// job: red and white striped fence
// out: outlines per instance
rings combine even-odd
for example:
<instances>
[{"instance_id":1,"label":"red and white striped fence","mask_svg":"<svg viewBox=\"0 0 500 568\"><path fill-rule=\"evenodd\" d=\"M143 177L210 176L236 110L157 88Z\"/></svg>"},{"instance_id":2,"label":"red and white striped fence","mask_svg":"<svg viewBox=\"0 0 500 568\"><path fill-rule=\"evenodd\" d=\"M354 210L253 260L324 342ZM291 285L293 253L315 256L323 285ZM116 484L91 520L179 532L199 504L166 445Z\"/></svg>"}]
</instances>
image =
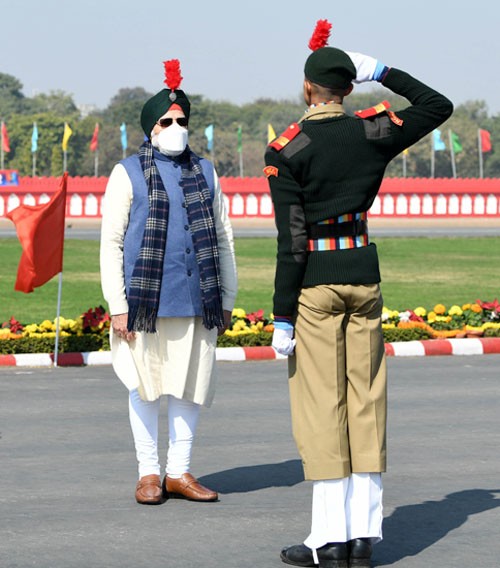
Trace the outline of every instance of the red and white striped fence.
<instances>
[{"instance_id":1,"label":"red and white striped fence","mask_svg":"<svg viewBox=\"0 0 500 568\"><path fill-rule=\"evenodd\" d=\"M429 218L436 217L445 218L500 217L500 179L446 178L435 179L427 178L385 178L380 191L370 210L370 217L389 218ZM220 180L230 217L235 218L273 218L273 207L266 178L256 178L222 177ZM100 218L107 177L73 177L68 179L67 218ZM0 218L5 217L6 213L21 204L29 204L34 205L47 202L59 186L60 178L42 178L20 177L18 186L0 186Z\"/></svg>"}]
</instances>

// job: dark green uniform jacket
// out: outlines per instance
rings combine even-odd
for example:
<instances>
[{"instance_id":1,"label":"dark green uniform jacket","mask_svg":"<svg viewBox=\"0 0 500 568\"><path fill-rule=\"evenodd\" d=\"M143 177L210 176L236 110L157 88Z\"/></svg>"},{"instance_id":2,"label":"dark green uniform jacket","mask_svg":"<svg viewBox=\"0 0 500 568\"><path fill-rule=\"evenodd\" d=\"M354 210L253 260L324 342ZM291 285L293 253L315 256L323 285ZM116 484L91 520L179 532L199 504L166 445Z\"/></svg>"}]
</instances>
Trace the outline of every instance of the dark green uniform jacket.
<instances>
[{"instance_id":1,"label":"dark green uniform jacket","mask_svg":"<svg viewBox=\"0 0 500 568\"><path fill-rule=\"evenodd\" d=\"M389 70L382 84L394 92L408 99L413 105L394 114L385 112L370 118L361 118L344 115L337 117L303 121L298 127L302 131L279 151L270 146L265 154L266 169L270 186L278 232L278 248L273 309L275 316L290 316L294 314L300 288L323 284L367 284L380 282L377 251L374 244L358 248L307 252L307 228L323 220L351 213L366 212L371 206L379 190L387 164L398 154L432 131L447 119L453 111L453 104L445 97L404 72L393 68Z\"/></svg>"}]
</instances>

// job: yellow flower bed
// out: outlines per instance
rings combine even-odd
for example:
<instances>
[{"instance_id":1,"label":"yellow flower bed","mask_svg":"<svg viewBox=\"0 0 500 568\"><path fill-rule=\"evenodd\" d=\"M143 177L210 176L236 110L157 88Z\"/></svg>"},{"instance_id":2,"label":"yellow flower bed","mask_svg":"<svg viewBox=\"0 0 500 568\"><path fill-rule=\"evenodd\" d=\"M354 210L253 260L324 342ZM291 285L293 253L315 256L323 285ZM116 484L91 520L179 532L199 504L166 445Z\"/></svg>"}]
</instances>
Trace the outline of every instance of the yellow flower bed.
<instances>
[{"instance_id":1,"label":"yellow flower bed","mask_svg":"<svg viewBox=\"0 0 500 568\"><path fill-rule=\"evenodd\" d=\"M232 318L231 327L225 331L225 335L229 337L233 337L241 335L256 334L263 332L263 331L272 332L274 328L273 324L271 323L272 315L270 319L265 317L263 310L261 310L247 314L245 310L241 308L234 308L232 312Z\"/></svg>"},{"instance_id":2,"label":"yellow flower bed","mask_svg":"<svg viewBox=\"0 0 500 568\"><path fill-rule=\"evenodd\" d=\"M487 330L500 330L500 304L495 298L494 302L476 302L459 305L452 305L449 309L443 304L438 303L429 310L422 306L418 306L414 310L398 311L384 306L382 312L382 330L407 329L422 329L432 338L477 336L481 335ZM17 321L13 317L0 328L0 340L10 340L22 338L55 338L57 323L59 323L61 337L80 336L87 334L107 334L110 324L110 315L100 306L86 312L74 320L62 317L52 320L45 320L38 324L32 323L24 326ZM273 314L266 318L262 309L248 314L243 308L233 308L231 325L224 335L231 338L244 335L256 335L264 332L271 333L275 330Z\"/></svg>"},{"instance_id":3,"label":"yellow flower bed","mask_svg":"<svg viewBox=\"0 0 500 568\"><path fill-rule=\"evenodd\" d=\"M483 302L479 300L472 303L467 303L460 306L456 304L448 308L444 304L438 303L429 310L422 306L407 311L401 312L384 307L382 313L382 329L391 329L395 327L403 329L421 328L427 331L432 338L477 336L483 334L487 330L500 330L500 303L496 299L492 302Z\"/></svg>"}]
</instances>

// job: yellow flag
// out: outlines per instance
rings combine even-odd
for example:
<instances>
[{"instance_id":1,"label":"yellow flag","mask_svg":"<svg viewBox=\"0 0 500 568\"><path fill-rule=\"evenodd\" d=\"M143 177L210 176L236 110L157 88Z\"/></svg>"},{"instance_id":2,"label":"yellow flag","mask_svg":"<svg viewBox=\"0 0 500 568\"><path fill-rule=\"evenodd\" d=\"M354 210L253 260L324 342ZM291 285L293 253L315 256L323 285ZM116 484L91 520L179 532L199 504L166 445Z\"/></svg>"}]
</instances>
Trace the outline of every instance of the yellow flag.
<instances>
[{"instance_id":1,"label":"yellow flag","mask_svg":"<svg viewBox=\"0 0 500 568\"><path fill-rule=\"evenodd\" d=\"M409 154L409 151L407 147L404 151L403 149L403 155L405 155L405 156Z\"/></svg>"},{"instance_id":2,"label":"yellow flag","mask_svg":"<svg viewBox=\"0 0 500 568\"><path fill-rule=\"evenodd\" d=\"M69 139L73 133L73 132L70 127L66 122L64 125L64 130L62 144L62 148L64 152L66 152L68 147L68 143Z\"/></svg>"},{"instance_id":3,"label":"yellow flag","mask_svg":"<svg viewBox=\"0 0 500 568\"><path fill-rule=\"evenodd\" d=\"M276 135L274 130L271 124L268 124L268 143L269 143L276 138Z\"/></svg>"}]
</instances>

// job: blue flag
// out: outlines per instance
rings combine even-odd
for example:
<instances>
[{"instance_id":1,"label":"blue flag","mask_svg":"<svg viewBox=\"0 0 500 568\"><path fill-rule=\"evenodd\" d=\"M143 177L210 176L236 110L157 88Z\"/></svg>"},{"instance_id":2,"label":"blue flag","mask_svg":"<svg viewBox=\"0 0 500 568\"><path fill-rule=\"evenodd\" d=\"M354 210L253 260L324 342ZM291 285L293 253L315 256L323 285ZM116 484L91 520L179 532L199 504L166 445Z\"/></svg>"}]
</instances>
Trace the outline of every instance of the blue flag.
<instances>
[{"instance_id":1,"label":"blue flag","mask_svg":"<svg viewBox=\"0 0 500 568\"><path fill-rule=\"evenodd\" d=\"M211 125L207 126L205 130L205 135L207 139L207 149L208 151L212 151L213 147L214 127L212 123Z\"/></svg>"},{"instance_id":2,"label":"blue flag","mask_svg":"<svg viewBox=\"0 0 500 568\"><path fill-rule=\"evenodd\" d=\"M120 127L121 137L121 141L122 149L125 150L127 149L128 145L127 135L126 124L123 122Z\"/></svg>"},{"instance_id":3,"label":"blue flag","mask_svg":"<svg viewBox=\"0 0 500 568\"><path fill-rule=\"evenodd\" d=\"M441 132L438 128L433 131L433 138L434 150L437 151L442 151L446 149L445 143L444 142L441 137Z\"/></svg>"},{"instance_id":4,"label":"blue flag","mask_svg":"<svg viewBox=\"0 0 500 568\"><path fill-rule=\"evenodd\" d=\"M31 141L31 152L33 153L37 152L38 144L38 131L36 122L34 122L33 125L33 129Z\"/></svg>"}]
</instances>

